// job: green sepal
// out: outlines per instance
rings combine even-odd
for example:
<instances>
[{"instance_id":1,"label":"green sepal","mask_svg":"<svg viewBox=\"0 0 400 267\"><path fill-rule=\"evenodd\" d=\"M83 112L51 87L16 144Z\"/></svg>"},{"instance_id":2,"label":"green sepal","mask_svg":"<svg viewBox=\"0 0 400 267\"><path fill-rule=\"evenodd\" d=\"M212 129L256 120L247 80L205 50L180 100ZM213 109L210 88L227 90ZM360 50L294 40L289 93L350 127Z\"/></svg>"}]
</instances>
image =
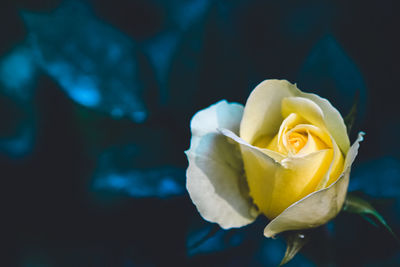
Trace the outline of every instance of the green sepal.
<instances>
[{"instance_id":1,"label":"green sepal","mask_svg":"<svg viewBox=\"0 0 400 267\"><path fill-rule=\"evenodd\" d=\"M284 234L284 238L286 242L286 249L285 254L279 266L281 266L289 262L301 249L309 240L309 236L303 232L301 231L292 231Z\"/></svg>"},{"instance_id":2,"label":"green sepal","mask_svg":"<svg viewBox=\"0 0 400 267\"><path fill-rule=\"evenodd\" d=\"M388 225L384 219L373 206L363 199L348 192L346 199L344 203L343 210L350 213L354 213L360 215L370 223L378 228L377 222L381 224L396 240L396 241L400 243L400 241L389 225Z\"/></svg>"},{"instance_id":3,"label":"green sepal","mask_svg":"<svg viewBox=\"0 0 400 267\"><path fill-rule=\"evenodd\" d=\"M345 117L344 120L347 130L347 134L350 135L352 127L353 127L356 117L357 113L357 109L359 100L359 91L356 91L354 102L349 112Z\"/></svg>"}]
</instances>

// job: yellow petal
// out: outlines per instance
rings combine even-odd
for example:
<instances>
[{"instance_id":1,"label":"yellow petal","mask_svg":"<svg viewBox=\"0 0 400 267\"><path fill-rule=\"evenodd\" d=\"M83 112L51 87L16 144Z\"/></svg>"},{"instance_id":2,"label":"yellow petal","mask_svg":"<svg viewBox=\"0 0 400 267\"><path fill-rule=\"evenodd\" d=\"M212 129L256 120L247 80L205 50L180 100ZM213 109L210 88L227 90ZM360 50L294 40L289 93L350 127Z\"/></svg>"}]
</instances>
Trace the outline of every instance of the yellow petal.
<instances>
[{"instance_id":1,"label":"yellow petal","mask_svg":"<svg viewBox=\"0 0 400 267\"><path fill-rule=\"evenodd\" d=\"M276 149L282 152L291 150L287 140L289 136L293 133L301 133L306 134L311 137L310 144L306 144L298 153L302 155L314 152L318 150L329 148L333 147L332 141L329 134L325 131L313 125L307 124L303 124L301 117L296 114L292 113L284 120L282 124L279 132L276 139L274 138L267 148L272 150ZM273 142L276 140L276 144Z\"/></svg>"},{"instance_id":2,"label":"yellow petal","mask_svg":"<svg viewBox=\"0 0 400 267\"><path fill-rule=\"evenodd\" d=\"M304 146L308 143L309 136L311 138L309 134L305 132L302 132L290 131L285 135L286 137L286 142L288 146L288 147L292 153L292 154L296 154L301 150L305 147ZM318 150L316 149L312 149L314 150L309 152L310 153ZM317 146L312 146L315 147Z\"/></svg>"},{"instance_id":3,"label":"yellow petal","mask_svg":"<svg viewBox=\"0 0 400 267\"><path fill-rule=\"evenodd\" d=\"M187 170L187 189L193 202L204 219L213 222L217 223L223 228L241 227L250 223L254 220L257 215L254 205L249 197L247 183L243 174L243 166L240 151L236 144L229 143L227 138L218 132L216 128L224 127L236 132L238 132L243 110L243 106L238 104L228 103L225 101L221 101L209 107L196 113L191 122L191 126L192 136L190 148L186 153L189 162L189 166Z\"/></svg>"},{"instance_id":4,"label":"yellow petal","mask_svg":"<svg viewBox=\"0 0 400 267\"><path fill-rule=\"evenodd\" d=\"M304 121L301 117L294 113L290 113L285 119L282 123L279 129L279 131L277 135L277 144L276 146L273 142L267 147L272 150L273 147L277 146L279 152L285 154L287 154L289 149L288 150L288 146L287 141L285 136L286 132L290 130L294 127L299 124L304 123Z\"/></svg>"},{"instance_id":5,"label":"yellow petal","mask_svg":"<svg viewBox=\"0 0 400 267\"><path fill-rule=\"evenodd\" d=\"M346 195L348 185L351 166L358 152L359 144L363 139L363 133L360 133L356 141L348 151L344 165L344 170L339 179L332 184L327 188L317 191L294 203L268 224L264 230L264 235L267 237L272 237L279 233L286 231L312 228L324 224L336 216L341 209Z\"/></svg>"},{"instance_id":6,"label":"yellow petal","mask_svg":"<svg viewBox=\"0 0 400 267\"><path fill-rule=\"evenodd\" d=\"M304 147L302 147L300 151L296 154L300 155L304 155L312 153L319 150L327 149L328 147L321 139L316 136L315 136L308 131L307 132L307 142Z\"/></svg>"},{"instance_id":7,"label":"yellow petal","mask_svg":"<svg viewBox=\"0 0 400 267\"><path fill-rule=\"evenodd\" d=\"M326 127L333 138L338 145L340 149L345 155L349 149L350 145L350 141L347 134L347 130L342 117L337 109L333 107L331 103L327 100L315 94L305 93L301 91L295 86L292 91L294 96L308 99L318 105L323 114L323 120ZM311 123L318 125L319 117L320 116L316 110L312 112L311 106L305 105L300 105L301 108L304 108L304 111L310 119L315 120ZM297 104L291 107L296 107Z\"/></svg>"},{"instance_id":8,"label":"yellow petal","mask_svg":"<svg viewBox=\"0 0 400 267\"><path fill-rule=\"evenodd\" d=\"M331 149L327 149L323 150L320 150L313 153L298 157L299 156L288 157L281 162L284 168L280 168L275 174L273 186L273 194L269 208L265 212L268 218L273 219L293 203L301 199L314 191L329 168L333 153ZM244 158L246 172L246 159L244 155Z\"/></svg>"},{"instance_id":9,"label":"yellow petal","mask_svg":"<svg viewBox=\"0 0 400 267\"><path fill-rule=\"evenodd\" d=\"M261 149L258 149L268 156L273 159L277 162L281 162L282 160L286 158L286 156L278 152L268 149L259 148Z\"/></svg>"},{"instance_id":10,"label":"yellow petal","mask_svg":"<svg viewBox=\"0 0 400 267\"><path fill-rule=\"evenodd\" d=\"M280 164L274 158L263 152L263 150L251 145L228 130L221 130L222 133L238 143L241 148L244 165L251 196L261 212L271 219L277 216L285 209L294 202L313 192L328 169L332 159L332 149L322 150L307 155L303 157L291 157L283 159Z\"/></svg>"},{"instance_id":11,"label":"yellow petal","mask_svg":"<svg viewBox=\"0 0 400 267\"><path fill-rule=\"evenodd\" d=\"M318 186L317 189L321 189L325 188L329 186L337 180L343 171L344 161L343 155L338 146L334 140L332 140L333 152L333 159L331 163L331 165L326 175ZM332 136L331 139L333 139Z\"/></svg>"},{"instance_id":12,"label":"yellow petal","mask_svg":"<svg viewBox=\"0 0 400 267\"><path fill-rule=\"evenodd\" d=\"M280 163L276 161L271 157L264 153L258 148L251 145L236 135L232 132L225 129L221 129L222 133L240 145L245 166L245 171L247 178L248 185L250 190L250 194L254 202L258 207L261 212L265 214L265 211L268 210L274 187L274 178L278 169L282 167Z\"/></svg>"},{"instance_id":13,"label":"yellow petal","mask_svg":"<svg viewBox=\"0 0 400 267\"><path fill-rule=\"evenodd\" d=\"M254 144L258 139L267 137L271 140L278 131L283 119L281 112L281 103L283 98L293 96L296 91L296 86L285 80L265 80L254 89L247 100L244 111L243 117L240 126L240 137L250 144Z\"/></svg>"},{"instance_id":14,"label":"yellow petal","mask_svg":"<svg viewBox=\"0 0 400 267\"><path fill-rule=\"evenodd\" d=\"M304 93L299 90L297 95L309 99L314 102L320 107L323 112L324 116L324 121L329 133L331 134L341 151L346 155L350 147L350 143L345 124L343 119L341 115L337 109L332 106L330 102L326 99L322 98L317 95L309 93Z\"/></svg>"},{"instance_id":15,"label":"yellow petal","mask_svg":"<svg viewBox=\"0 0 400 267\"><path fill-rule=\"evenodd\" d=\"M333 148L333 160L331 161L331 165L325 176L321 181L317 188L319 190L327 187L337 180L343 170L344 157L338 146L335 142L331 136L326 130L322 130L316 126L305 124L299 124L294 127L291 131L296 132L309 132L309 141L303 149L299 151L298 155L303 155L317 150L329 148Z\"/></svg>"},{"instance_id":16,"label":"yellow petal","mask_svg":"<svg viewBox=\"0 0 400 267\"><path fill-rule=\"evenodd\" d=\"M311 135L316 137L322 141L327 147L332 148L333 146L331 138L328 132L317 127L313 125L307 124L298 124L291 130L294 131L300 131L309 132Z\"/></svg>"},{"instance_id":17,"label":"yellow petal","mask_svg":"<svg viewBox=\"0 0 400 267\"><path fill-rule=\"evenodd\" d=\"M300 97L287 97L282 100L282 117L286 117L293 113L297 114L301 116L311 124L316 126L322 129L325 128L324 121L324 116L323 112L319 106L313 101L306 98Z\"/></svg>"}]
</instances>

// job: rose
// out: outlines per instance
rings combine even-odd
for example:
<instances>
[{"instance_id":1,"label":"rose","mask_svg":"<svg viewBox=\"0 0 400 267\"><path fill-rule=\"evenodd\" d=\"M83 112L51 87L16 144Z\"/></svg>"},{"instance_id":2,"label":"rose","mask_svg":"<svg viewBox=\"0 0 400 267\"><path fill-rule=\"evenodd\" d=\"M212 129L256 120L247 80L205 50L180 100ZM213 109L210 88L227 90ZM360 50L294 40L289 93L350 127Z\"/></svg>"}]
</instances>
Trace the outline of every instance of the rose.
<instances>
[{"instance_id":1,"label":"rose","mask_svg":"<svg viewBox=\"0 0 400 267\"><path fill-rule=\"evenodd\" d=\"M362 133L351 147L344 122L339 112L326 100L314 94L303 93L296 86L284 80L266 80L257 86L250 95L245 106L235 103L221 101L195 114L191 121L191 129L192 135L190 147L186 153L189 163L187 171L187 189L193 202L204 219L217 223L224 229L243 226L252 222L261 213L271 220L264 230L264 236L271 237L283 231L305 229L320 226L335 217L341 209L346 195L351 165L357 154L359 143L362 139Z\"/></svg>"}]
</instances>

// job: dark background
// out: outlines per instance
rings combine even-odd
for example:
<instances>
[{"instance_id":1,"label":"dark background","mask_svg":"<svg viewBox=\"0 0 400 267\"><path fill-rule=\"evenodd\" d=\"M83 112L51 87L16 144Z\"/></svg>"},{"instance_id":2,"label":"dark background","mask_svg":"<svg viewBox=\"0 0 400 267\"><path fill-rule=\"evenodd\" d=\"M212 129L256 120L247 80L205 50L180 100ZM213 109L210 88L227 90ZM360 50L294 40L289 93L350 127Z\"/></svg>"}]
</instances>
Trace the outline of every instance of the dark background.
<instances>
[{"instance_id":1,"label":"dark background","mask_svg":"<svg viewBox=\"0 0 400 267\"><path fill-rule=\"evenodd\" d=\"M396 233L400 233L400 152L399 73L398 8L395 1L342 1L148 0L132 1L114 0L50 1L17 0L0 4L0 156L3 238L6 247L3 266L277 266L285 250L283 239L265 239L262 234L267 219L261 218L248 227L224 231L201 219L185 190L185 171L187 164L183 151L189 147L190 136L189 121L195 112L221 99L244 103L250 91L261 81L268 78L288 79L304 91L316 93L329 99L343 115L348 114L357 93L359 98L357 119L351 137L361 130L367 132L352 171L350 191L356 191L372 202ZM288 266L400 266L400 251L392 236L380 227L375 227L357 215L341 213L334 221L318 229L312 241Z\"/></svg>"}]
</instances>

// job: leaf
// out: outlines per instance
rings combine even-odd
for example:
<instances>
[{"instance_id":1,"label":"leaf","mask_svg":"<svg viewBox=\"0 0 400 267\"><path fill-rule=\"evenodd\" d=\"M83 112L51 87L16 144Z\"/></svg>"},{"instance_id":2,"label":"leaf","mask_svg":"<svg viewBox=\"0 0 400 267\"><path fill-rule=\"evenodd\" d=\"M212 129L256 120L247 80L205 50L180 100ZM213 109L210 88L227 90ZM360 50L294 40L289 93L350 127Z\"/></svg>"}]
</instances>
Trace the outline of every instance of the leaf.
<instances>
[{"instance_id":1,"label":"leaf","mask_svg":"<svg viewBox=\"0 0 400 267\"><path fill-rule=\"evenodd\" d=\"M315 43L299 72L299 75L296 80L300 88L304 88L330 100L334 107L341 111L350 110L353 104L353 100L359 92L358 115L361 119L365 116L367 93L366 85L363 76L356 63L347 52L344 46L342 46L332 34L328 33Z\"/></svg>"},{"instance_id":2,"label":"leaf","mask_svg":"<svg viewBox=\"0 0 400 267\"><path fill-rule=\"evenodd\" d=\"M92 186L92 190L99 193L115 194L121 196L125 196L137 198L155 197L164 198L182 195L185 192L184 187L184 170L175 167L167 166L161 166L144 169L133 169L130 171L122 171L112 167L104 168L100 171L96 172Z\"/></svg>"},{"instance_id":3,"label":"leaf","mask_svg":"<svg viewBox=\"0 0 400 267\"><path fill-rule=\"evenodd\" d=\"M34 61L33 51L25 44L23 44L18 46L8 53L0 58L0 91L4 94L10 96L18 101L30 101L32 97L35 83L35 79L37 71L37 67Z\"/></svg>"},{"instance_id":4,"label":"leaf","mask_svg":"<svg viewBox=\"0 0 400 267\"><path fill-rule=\"evenodd\" d=\"M349 193L346 198L343 208L344 211L351 213L355 213L360 215L373 225L376 226L378 225L369 217L371 217L381 224L381 225L385 227L388 232L396 239L396 241L400 243L400 241L389 225L386 222L383 217L379 214L377 210L373 208L371 204L370 204L365 200L359 197Z\"/></svg>"},{"instance_id":5,"label":"leaf","mask_svg":"<svg viewBox=\"0 0 400 267\"><path fill-rule=\"evenodd\" d=\"M147 105L145 101L145 91L148 87L144 76L148 75L152 76L152 72L146 68L147 60L136 42L118 30L97 19L91 11L84 4L74 1L69 1L50 13L22 12L22 17L26 25L29 36L28 41L31 50L27 55L32 55L34 63L55 80L72 100L85 107L109 114L115 118L127 117L137 123L143 122L148 114Z\"/></svg>"},{"instance_id":6,"label":"leaf","mask_svg":"<svg viewBox=\"0 0 400 267\"><path fill-rule=\"evenodd\" d=\"M289 262L301 249L309 240L309 236L300 231L292 231L294 232L289 232L285 235L285 239L287 244L287 248L286 249L285 254L280 264L280 266L281 266Z\"/></svg>"},{"instance_id":7,"label":"leaf","mask_svg":"<svg viewBox=\"0 0 400 267\"><path fill-rule=\"evenodd\" d=\"M347 130L348 135L350 135L352 127L353 127L356 117L357 113L357 109L359 102L359 91L356 91L354 102L349 112L344 119L344 120Z\"/></svg>"},{"instance_id":8,"label":"leaf","mask_svg":"<svg viewBox=\"0 0 400 267\"><path fill-rule=\"evenodd\" d=\"M35 144L37 121L37 115L33 106L32 103L27 102L23 99L11 96L0 95L0 119L1 123L0 132L0 155L15 159L24 157L30 154L33 150ZM3 88L0 84L0 92Z\"/></svg>"},{"instance_id":9,"label":"leaf","mask_svg":"<svg viewBox=\"0 0 400 267\"><path fill-rule=\"evenodd\" d=\"M193 243L188 245L188 249L191 250L193 250L197 248L203 244L211 238L215 236L221 229L216 223L209 231L208 233L203 236L198 240Z\"/></svg>"},{"instance_id":10,"label":"leaf","mask_svg":"<svg viewBox=\"0 0 400 267\"><path fill-rule=\"evenodd\" d=\"M244 244L245 240L249 241L250 239L253 244L255 239L254 236L255 231L249 231L248 227L247 229L241 228L237 229L223 230L219 225L215 224L211 224L203 220L199 223L191 224L190 229L187 235L186 245L187 251L187 255L191 257L202 254L206 254L218 252L227 251L238 247Z\"/></svg>"},{"instance_id":11,"label":"leaf","mask_svg":"<svg viewBox=\"0 0 400 267\"><path fill-rule=\"evenodd\" d=\"M386 156L372 160L371 160L358 164L352 171L352 175L349 187L349 191L353 192L356 191L360 191L375 198L382 197L389 199L398 199L400 188L400 160L392 156Z\"/></svg>"}]
</instances>

